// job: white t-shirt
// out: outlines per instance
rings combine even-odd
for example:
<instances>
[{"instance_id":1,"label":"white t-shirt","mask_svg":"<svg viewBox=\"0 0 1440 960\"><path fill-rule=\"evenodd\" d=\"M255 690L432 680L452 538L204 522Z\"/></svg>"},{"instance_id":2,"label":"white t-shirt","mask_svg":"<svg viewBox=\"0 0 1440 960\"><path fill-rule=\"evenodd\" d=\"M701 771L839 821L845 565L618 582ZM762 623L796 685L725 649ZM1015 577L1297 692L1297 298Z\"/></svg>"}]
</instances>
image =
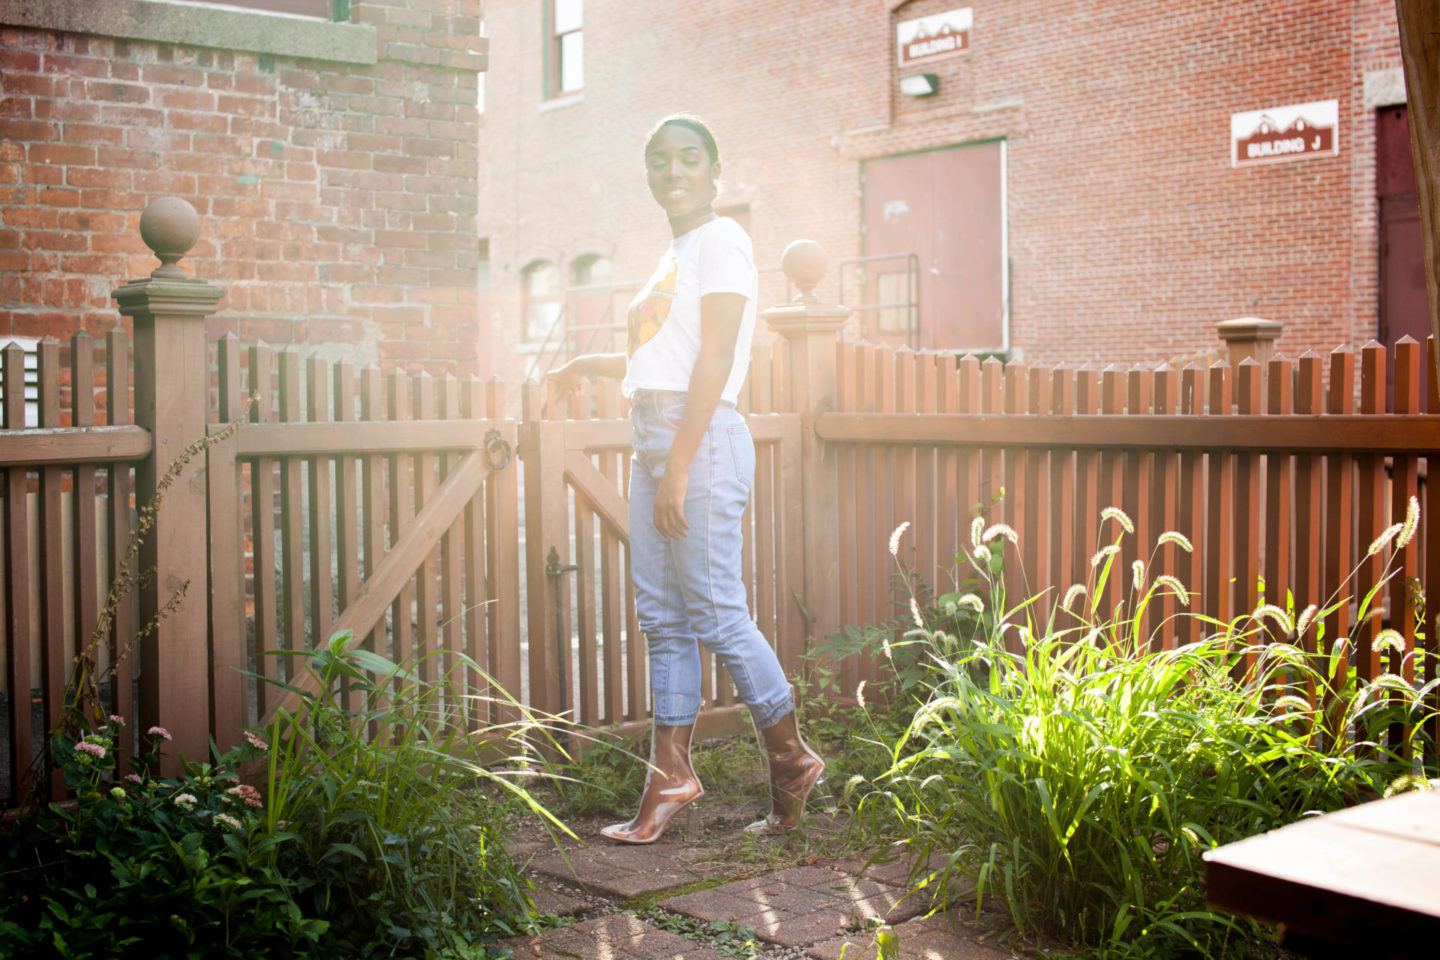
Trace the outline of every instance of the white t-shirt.
<instances>
[{"instance_id":1,"label":"white t-shirt","mask_svg":"<svg viewBox=\"0 0 1440 960\"><path fill-rule=\"evenodd\" d=\"M736 343L734 362L721 399L735 403L747 374L755 321L758 284L750 238L732 218L719 217L673 239L653 275L629 306L627 351L630 358L621 391L628 398L637 388L686 392L701 346L701 297L713 293L739 293L747 298Z\"/></svg>"}]
</instances>

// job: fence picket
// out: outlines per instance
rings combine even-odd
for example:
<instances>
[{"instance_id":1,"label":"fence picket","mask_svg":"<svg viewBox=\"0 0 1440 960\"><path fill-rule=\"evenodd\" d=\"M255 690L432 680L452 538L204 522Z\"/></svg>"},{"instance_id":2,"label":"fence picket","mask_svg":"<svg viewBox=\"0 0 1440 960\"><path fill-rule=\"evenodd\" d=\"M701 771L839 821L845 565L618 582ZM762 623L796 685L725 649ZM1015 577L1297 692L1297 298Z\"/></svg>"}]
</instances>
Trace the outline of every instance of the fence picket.
<instances>
[{"instance_id":1,"label":"fence picket","mask_svg":"<svg viewBox=\"0 0 1440 960\"><path fill-rule=\"evenodd\" d=\"M1390 652L1388 672L1399 674L1407 683L1413 684L1416 678L1414 656L1416 621L1415 597L1411 587L1419 572L1420 543L1413 539L1404 546L1396 548L1396 573L1389 585L1390 626L1399 632L1403 640L1403 650ZM1401 415L1420 413L1420 344L1406 335L1393 346L1394 391L1394 412ZM1418 456L1398 455L1393 458L1391 477L1391 523L1404 523L1408 517L1410 499L1418 496L1419 477ZM1390 730L1391 745L1399 745L1405 731L1399 724Z\"/></svg>"},{"instance_id":2,"label":"fence picket","mask_svg":"<svg viewBox=\"0 0 1440 960\"><path fill-rule=\"evenodd\" d=\"M1284 610L1293 591L1290 560L1292 509L1292 493L1295 481L1291 456L1285 451L1270 453L1265 459L1265 529L1264 600ZM1294 364L1281 356L1269 360L1266 381L1266 413L1272 416L1291 416L1293 404Z\"/></svg>"},{"instance_id":3,"label":"fence picket","mask_svg":"<svg viewBox=\"0 0 1440 960\"><path fill-rule=\"evenodd\" d=\"M457 689L464 690L474 680L469 669L458 670L457 655L468 651L464 634L462 565L478 563L477 558L464 552L464 516L462 512L455 520L441 539L439 551L440 591L440 671L442 677L449 677ZM438 416L445 420L456 420L461 417L459 397L462 384L448 371L442 375L438 392ZM448 450L440 456L438 481L443 484L460 462L459 454ZM466 715L465 703L447 705L457 718Z\"/></svg>"},{"instance_id":4,"label":"fence picket","mask_svg":"<svg viewBox=\"0 0 1440 960\"><path fill-rule=\"evenodd\" d=\"M1157 575L1163 574L1176 577L1184 582L1177 559L1181 548L1170 539L1156 550L1155 543L1162 534L1179 529L1180 456L1173 451L1156 451L1154 455L1153 492L1151 501L1152 565L1159 568L1150 570L1146 581L1153 584ZM1170 364L1162 364L1152 372L1152 410L1156 415L1175 416L1178 410L1179 388L1179 374ZM1174 649L1177 633L1175 619L1180 604L1171 590L1157 592L1155 601L1159 611L1159 629L1151 634L1152 649Z\"/></svg>"},{"instance_id":5,"label":"fence picket","mask_svg":"<svg viewBox=\"0 0 1440 960\"><path fill-rule=\"evenodd\" d=\"M1205 483L1206 454L1187 449L1179 455L1179 504L1177 518L1178 528L1194 548L1181 557L1177 575L1190 595L1188 607L1193 613L1202 612L1205 592ZM1181 372L1180 408L1183 415L1202 416L1206 408L1206 392L1207 382L1202 369L1191 363ZM1191 616L1185 619L1185 629L1177 639L1184 643L1198 642L1204 635L1203 624L1199 617Z\"/></svg>"},{"instance_id":6,"label":"fence picket","mask_svg":"<svg viewBox=\"0 0 1440 960\"><path fill-rule=\"evenodd\" d=\"M1261 525L1261 454L1239 453L1234 456L1234 556L1232 569L1237 581L1233 592L1236 613L1249 614L1259 605L1259 576L1262 570L1261 559L1262 530ZM1261 366L1252 358L1246 357L1235 370L1237 413L1254 416L1262 412ZM1269 620L1255 626L1262 631L1256 636L1257 642L1276 635L1276 626ZM1247 670L1255 665L1257 657L1253 652L1246 656Z\"/></svg>"},{"instance_id":7,"label":"fence picket","mask_svg":"<svg viewBox=\"0 0 1440 960\"><path fill-rule=\"evenodd\" d=\"M318 644L328 639L334 615L333 602L331 505L332 501L331 458L317 456L307 461L309 540L309 592L313 643ZM310 358L306 389L306 417L309 422L330 422L328 363L316 354Z\"/></svg>"},{"instance_id":8,"label":"fence picket","mask_svg":"<svg viewBox=\"0 0 1440 960\"><path fill-rule=\"evenodd\" d=\"M11 739L9 798L20 797L35 756L32 745L31 693L33 689L31 650L30 528L27 504L28 470L11 465L6 471L5 518L6 581L5 586L7 682ZM18 343L11 342L0 351L0 362L3 366L3 395L0 399L4 427L9 430L25 427L24 351Z\"/></svg>"},{"instance_id":9,"label":"fence picket","mask_svg":"<svg viewBox=\"0 0 1440 960\"><path fill-rule=\"evenodd\" d=\"M1295 564L1294 594L1298 619L1311 605L1319 609L1325 602L1324 589L1324 457L1306 453L1295 456L1294 506ZM1294 403L1296 415L1317 417L1323 410L1322 360L1318 354L1308 350L1299 357ZM1297 623L1297 644L1310 655L1318 653L1319 621L1312 617L1301 631ZM1315 706L1315 683L1307 677L1304 696Z\"/></svg>"},{"instance_id":10,"label":"fence picket","mask_svg":"<svg viewBox=\"0 0 1440 960\"><path fill-rule=\"evenodd\" d=\"M260 456L251 463L252 544L254 585L253 589L255 652L258 672L272 681L284 675L283 657L263 655L267 651L279 649L277 567L274 501L275 497L275 459ZM271 349L260 341L250 348L248 362L250 388L253 398L251 421L258 423L270 422L272 413ZM270 683L260 683L258 690L259 714L264 716L276 689Z\"/></svg>"},{"instance_id":11,"label":"fence picket","mask_svg":"<svg viewBox=\"0 0 1440 960\"><path fill-rule=\"evenodd\" d=\"M1123 483L1124 508L1135 526L1133 543L1127 557L1124 589L1132 596L1131 609L1138 604L1154 574L1148 567L1153 559L1153 548L1156 535L1151 499L1154 492L1157 458L1164 455L1155 451L1136 448L1126 454L1127 468L1124 472ZM1140 365L1125 372L1125 408L1130 415L1144 415L1152 410L1151 391L1153 380ZM1137 638L1149 638L1155 622L1152 609L1147 605L1141 617ZM1134 565L1137 561L1142 564L1140 584L1135 584Z\"/></svg>"},{"instance_id":12,"label":"fence picket","mask_svg":"<svg viewBox=\"0 0 1440 960\"><path fill-rule=\"evenodd\" d=\"M37 539L40 549L40 592L41 682L46 730L56 729L63 708L67 666L71 658L66 648L64 614L66 604L64 548L65 539L62 533L62 469L57 463L40 469ZM61 427L60 384L60 343L47 336L37 346L38 425L42 428ZM52 763L48 771L51 797L63 797L66 787L64 776Z\"/></svg>"},{"instance_id":13,"label":"fence picket","mask_svg":"<svg viewBox=\"0 0 1440 960\"><path fill-rule=\"evenodd\" d=\"M249 707L251 681L240 672L252 669L246 639L243 515L240 505L243 477L241 462L235 457L236 437L214 443L207 451L208 541L210 568L210 672L212 733L222 749L239 742L242 730L251 722ZM247 414L240 374L241 349L233 334L226 334L217 345L217 414L221 425L243 419Z\"/></svg>"},{"instance_id":14,"label":"fence picket","mask_svg":"<svg viewBox=\"0 0 1440 960\"><path fill-rule=\"evenodd\" d=\"M1025 526L1023 519L1031 494L1022 480L1026 475L1031 454L1024 448L1004 450L1003 481L1005 493L1002 505L1002 519L1009 527L1018 531ZM1002 551L1007 560L1003 572L1007 603L1012 604L1023 597L1026 580L1024 565L1027 561L1023 548L1019 544L1011 545L1002 538L992 541L991 547ZM1002 387L1004 413L1008 416L1020 416L1026 411L1026 386L1029 375L1028 367L1020 363L1010 363L1004 368Z\"/></svg>"},{"instance_id":15,"label":"fence picket","mask_svg":"<svg viewBox=\"0 0 1440 960\"><path fill-rule=\"evenodd\" d=\"M363 575L366 581L375 574L386 550L386 524L388 497L388 464L385 454L375 454L364 458L361 467L361 517L363 562ZM363 422L384 420L386 410L384 384L380 370L370 365L361 373L360 418ZM364 641L365 648L384 655L389 654L389 631L383 615Z\"/></svg>"},{"instance_id":16,"label":"fence picket","mask_svg":"<svg viewBox=\"0 0 1440 960\"><path fill-rule=\"evenodd\" d=\"M113 664L111 709L129 722L137 721L134 685L134 665L132 657L117 656L135 636L138 625L138 602L133 592L118 602L115 610L108 651ZM127 464L111 464L107 472L109 580L113 582L128 544L132 523L133 469ZM118 325L106 334L106 402L107 420L112 426L131 424L130 368L131 361L128 335Z\"/></svg>"},{"instance_id":17,"label":"fence picket","mask_svg":"<svg viewBox=\"0 0 1440 960\"><path fill-rule=\"evenodd\" d=\"M1212 450L1207 454L1208 468L1207 524L1205 537L1206 575L1202 598L1204 613L1224 623L1229 623L1235 615L1234 553L1235 503L1234 454L1221 450ZM1231 367L1223 361L1217 361L1208 368L1209 388L1209 416L1230 416L1233 411L1233 384Z\"/></svg>"},{"instance_id":18,"label":"fence picket","mask_svg":"<svg viewBox=\"0 0 1440 960\"><path fill-rule=\"evenodd\" d=\"M74 576L73 619L76 650L84 650L90 645L99 614L99 533L97 523L97 468L92 464L78 464L74 471L72 506L72 549ZM72 424L78 427L90 427L96 425L94 364L95 342L87 332L77 331L70 340L71 398ZM110 470L121 469L112 465Z\"/></svg>"},{"instance_id":19,"label":"fence picket","mask_svg":"<svg viewBox=\"0 0 1440 960\"><path fill-rule=\"evenodd\" d=\"M389 545L393 546L412 522L415 514L415 494L418 478L414 477L412 458L402 454L392 454L387 457L389 506ZM399 590L391 607L391 657L397 662L408 662L416 653L414 629L414 609L415 591L413 578ZM392 370L385 377L388 420L401 421L413 419L409 382L402 370Z\"/></svg>"},{"instance_id":20,"label":"fence picket","mask_svg":"<svg viewBox=\"0 0 1440 960\"><path fill-rule=\"evenodd\" d=\"M339 610L344 611L357 599L360 587L359 567L362 542L358 484L359 480L357 457L346 455L335 458L335 523L334 535L338 574L336 595ZM333 366L332 406L334 421L346 423L356 420L356 376L353 364L343 360ZM347 689L345 704L350 709L358 709L360 705L357 690Z\"/></svg>"},{"instance_id":21,"label":"fence picket","mask_svg":"<svg viewBox=\"0 0 1440 960\"><path fill-rule=\"evenodd\" d=\"M1356 550L1368 548L1386 527L1386 511L1384 458L1377 453L1356 457L1356 503L1357 509ZM1358 614L1353 636L1353 648L1357 670L1364 679L1373 679L1383 672L1381 653L1373 644L1381 629L1382 605L1378 595L1367 610ZM1370 340L1361 349L1361 394L1360 413L1368 415L1382 415L1386 405L1386 369L1384 348ZM1368 551L1359 557L1355 583L1357 598L1365 598L1381 580L1388 550Z\"/></svg>"},{"instance_id":22,"label":"fence picket","mask_svg":"<svg viewBox=\"0 0 1440 960\"><path fill-rule=\"evenodd\" d=\"M281 544L282 558L280 572L283 647L292 651L307 649L306 599L304 545L303 457L287 455L280 460L281 490ZM288 345L279 352L279 409L281 422L292 423L302 421L302 395L300 379L300 360L298 349ZM298 668L298 661L290 661L290 668Z\"/></svg>"}]
</instances>

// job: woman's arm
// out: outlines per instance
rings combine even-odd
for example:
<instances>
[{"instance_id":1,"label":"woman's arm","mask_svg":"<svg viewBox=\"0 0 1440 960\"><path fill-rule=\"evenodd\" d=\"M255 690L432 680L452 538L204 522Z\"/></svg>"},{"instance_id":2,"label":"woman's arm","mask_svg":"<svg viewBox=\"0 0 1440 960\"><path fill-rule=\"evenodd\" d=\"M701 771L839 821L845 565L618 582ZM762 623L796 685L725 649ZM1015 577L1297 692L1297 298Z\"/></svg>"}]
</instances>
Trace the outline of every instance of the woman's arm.
<instances>
[{"instance_id":1,"label":"woman's arm","mask_svg":"<svg viewBox=\"0 0 1440 960\"><path fill-rule=\"evenodd\" d=\"M684 515L684 504L690 463L707 429L733 368L735 348L747 300L746 295L735 293L712 293L701 298L701 344L699 354L691 375L683 417L677 429L655 499L654 524L663 536L675 538L687 536L688 528Z\"/></svg>"},{"instance_id":2,"label":"woman's arm","mask_svg":"<svg viewBox=\"0 0 1440 960\"><path fill-rule=\"evenodd\" d=\"M582 381L586 376L622 379L626 374L627 357L624 353L610 354L590 354L577 356L565 364L548 372L546 376L547 392L547 402L553 402L562 398L577 396Z\"/></svg>"}]
</instances>

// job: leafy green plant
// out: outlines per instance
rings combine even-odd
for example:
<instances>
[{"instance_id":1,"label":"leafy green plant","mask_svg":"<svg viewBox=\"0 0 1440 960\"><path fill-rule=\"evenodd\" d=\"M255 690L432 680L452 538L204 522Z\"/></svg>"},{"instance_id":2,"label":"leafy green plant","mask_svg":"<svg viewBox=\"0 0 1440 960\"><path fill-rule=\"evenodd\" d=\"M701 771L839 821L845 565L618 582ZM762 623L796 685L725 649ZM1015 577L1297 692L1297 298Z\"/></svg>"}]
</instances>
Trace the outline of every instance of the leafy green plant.
<instances>
[{"instance_id":1,"label":"leafy green plant","mask_svg":"<svg viewBox=\"0 0 1440 960\"><path fill-rule=\"evenodd\" d=\"M547 729L519 704L505 700L519 720L474 731L466 713L476 704L452 681L462 669L483 677L477 665L459 653L447 652L452 671L437 683L422 681L418 673L358 646L349 633L339 633L301 663L314 693L290 684L277 684L301 694L296 711L279 710L270 731L266 828L293 840L280 850L279 865L289 875L308 878L298 897L308 914L324 919L354 957L419 956L488 957L486 941L522 930L513 919L528 910L525 885L501 845L502 825L490 792L511 796L554 829L569 831L524 788L537 765L532 741L548 739ZM361 704L352 710L343 704L341 686Z\"/></svg>"},{"instance_id":2,"label":"leafy green plant","mask_svg":"<svg viewBox=\"0 0 1440 960\"><path fill-rule=\"evenodd\" d=\"M180 778L151 778L169 733L153 726L142 739L144 747L127 776L117 777L117 748L125 721L112 715L104 724L73 739L61 732L52 737L52 751L76 797L73 805L55 803L18 821L0 852L0 897L7 905L0 923L0 957L246 957L258 955L320 956L329 937L328 923L304 912L295 899L306 882L279 869L276 857L294 837L266 831L260 792L235 774L241 764L259 756L258 738L209 763L185 764Z\"/></svg>"},{"instance_id":3,"label":"leafy green plant","mask_svg":"<svg viewBox=\"0 0 1440 960\"><path fill-rule=\"evenodd\" d=\"M977 614L994 611L959 636L934 623L915 597L911 628L899 642L920 651L927 665L925 701L892 747L892 765L861 805L898 821L918 864L933 854L941 868L913 879L945 894L956 875L974 879L977 905L989 894L1002 900L1019 932L1054 937L1097 958L1241 957L1255 945L1260 929L1251 922L1212 911L1204 904L1201 855L1212 847L1379 794L1408 772L1424 726L1423 699L1437 680L1418 690L1394 675L1366 684L1345 666L1343 643L1316 657L1284 639L1298 627L1284 610L1267 604L1227 625L1206 620L1206 640L1171 650L1153 649L1150 604L1164 592L1187 604L1190 594L1173 578L1133 568L1125 601L1109 611L1100 603L1129 519L1111 509L1105 515L1122 531L1092 559L1090 580L1052 603L1042 619L1039 596L1009 607L989 559L1014 534L1002 525L973 529L969 560L988 588L953 600ZM1312 689L1332 710L1320 712L1299 692ZM1361 618L1380 591L1358 600ZM1307 627L1326 611L1309 610ZM1179 534L1164 534L1185 549Z\"/></svg>"}]
</instances>

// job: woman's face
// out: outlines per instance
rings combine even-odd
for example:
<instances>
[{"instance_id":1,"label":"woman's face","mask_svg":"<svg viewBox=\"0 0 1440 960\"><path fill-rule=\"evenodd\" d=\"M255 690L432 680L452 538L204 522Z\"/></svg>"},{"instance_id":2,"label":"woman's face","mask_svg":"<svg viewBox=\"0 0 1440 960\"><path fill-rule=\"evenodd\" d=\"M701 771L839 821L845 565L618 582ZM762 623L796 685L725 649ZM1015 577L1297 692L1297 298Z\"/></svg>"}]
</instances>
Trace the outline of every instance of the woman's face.
<instances>
[{"instance_id":1,"label":"woman's face","mask_svg":"<svg viewBox=\"0 0 1440 960\"><path fill-rule=\"evenodd\" d=\"M715 198L719 164L711 162L703 141L699 134L684 125L667 124L656 133L646 150L647 181L652 195L672 221L708 208Z\"/></svg>"}]
</instances>

